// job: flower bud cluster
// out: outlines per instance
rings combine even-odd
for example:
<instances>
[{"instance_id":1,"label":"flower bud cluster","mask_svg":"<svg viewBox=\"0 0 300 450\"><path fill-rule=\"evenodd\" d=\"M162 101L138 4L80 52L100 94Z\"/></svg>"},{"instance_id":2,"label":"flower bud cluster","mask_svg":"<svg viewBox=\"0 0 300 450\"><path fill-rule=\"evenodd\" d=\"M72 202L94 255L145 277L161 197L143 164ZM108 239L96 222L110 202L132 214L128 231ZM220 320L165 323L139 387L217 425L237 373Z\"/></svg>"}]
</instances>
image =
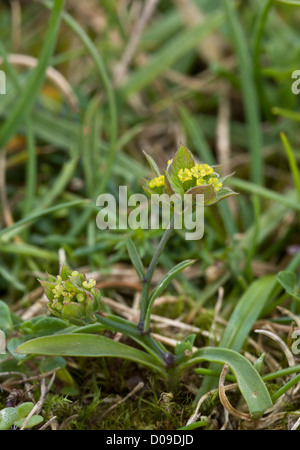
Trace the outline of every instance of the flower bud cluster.
<instances>
[{"instance_id":1,"label":"flower bud cluster","mask_svg":"<svg viewBox=\"0 0 300 450\"><path fill-rule=\"evenodd\" d=\"M48 281L40 281L43 287L48 300L48 308L53 315L69 321L78 325L95 322L95 318L94 313L98 310L101 296L100 292L96 287L96 281L93 279L86 280L84 275L76 271L71 271L68 267L64 265L61 270L61 274L56 277L48 274Z\"/></svg>"}]
</instances>

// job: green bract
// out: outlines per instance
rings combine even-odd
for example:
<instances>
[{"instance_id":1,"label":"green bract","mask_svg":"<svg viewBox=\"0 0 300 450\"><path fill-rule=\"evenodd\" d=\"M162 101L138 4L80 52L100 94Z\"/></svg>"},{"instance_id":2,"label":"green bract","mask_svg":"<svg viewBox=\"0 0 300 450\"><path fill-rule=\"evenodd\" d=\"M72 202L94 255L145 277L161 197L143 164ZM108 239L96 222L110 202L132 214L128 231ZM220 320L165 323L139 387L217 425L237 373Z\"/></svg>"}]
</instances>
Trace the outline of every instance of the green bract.
<instances>
[{"instance_id":1,"label":"green bract","mask_svg":"<svg viewBox=\"0 0 300 450\"><path fill-rule=\"evenodd\" d=\"M207 164L200 164L196 163L192 154L189 149L181 145L177 151L173 159L169 161L167 167L162 175L160 172L156 163L149 155L145 154L150 165L156 176L153 180L148 181L144 189L146 193L150 196L154 194L166 194L169 196L176 195L183 198L185 194L191 194L194 202L196 199L196 194L204 194L204 205L212 205L217 203L221 200L230 196L238 194L229 188L224 186L225 181L232 175L221 178L222 165L210 166Z\"/></svg>"},{"instance_id":2,"label":"green bract","mask_svg":"<svg viewBox=\"0 0 300 450\"><path fill-rule=\"evenodd\" d=\"M65 264L61 269L61 274L56 277L48 274L48 281L40 281L43 287L48 300L48 307L51 313L58 317L77 325L92 323L96 321L94 314L99 308L101 295L99 290L95 287L96 281L92 279L86 280L85 276L79 272L70 270Z\"/></svg>"}]
</instances>

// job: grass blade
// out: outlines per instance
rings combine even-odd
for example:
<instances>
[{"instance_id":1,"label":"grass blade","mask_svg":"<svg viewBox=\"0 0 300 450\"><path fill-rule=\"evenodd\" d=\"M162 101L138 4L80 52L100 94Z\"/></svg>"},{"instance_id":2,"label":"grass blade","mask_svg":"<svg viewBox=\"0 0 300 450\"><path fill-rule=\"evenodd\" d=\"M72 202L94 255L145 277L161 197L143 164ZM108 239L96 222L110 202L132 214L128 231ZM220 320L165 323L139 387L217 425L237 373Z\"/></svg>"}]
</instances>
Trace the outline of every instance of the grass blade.
<instances>
[{"instance_id":1,"label":"grass blade","mask_svg":"<svg viewBox=\"0 0 300 450\"><path fill-rule=\"evenodd\" d=\"M162 293L174 278L183 270L195 262L195 260L187 260L178 264L168 272L156 286L152 292L150 297L149 304L149 308L153 304L154 300L162 294Z\"/></svg>"},{"instance_id":2,"label":"grass blade","mask_svg":"<svg viewBox=\"0 0 300 450\"><path fill-rule=\"evenodd\" d=\"M286 133L281 133L280 136L283 144L286 151L287 156L290 168L294 181L295 186L297 191L298 199L300 202L300 174L297 163L293 151L287 138L285 134Z\"/></svg>"},{"instance_id":3,"label":"grass blade","mask_svg":"<svg viewBox=\"0 0 300 450\"><path fill-rule=\"evenodd\" d=\"M111 173L116 154L116 146L118 127L117 109L114 91L108 73L96 47L88 35L73 17L65 11L62 16L64 21L79 38L87 50L94 62L107 94L108 103L110 115L109 128L110 126L110 134L108 156L102 178L98 187L97 188L97 195L101 194L105 189ZM47 1L43 3L46 7L50 8L53 3L48 1Z\"/></svg>"},{"instance_id":4,"label":"grass blade","mask_svg":"<svg viewBox=\"0 0 300 450\"><path fill-rule=\"evenodd\" d=\"M219 347L231 349L236 351L240 351L254 323L261 313L264 307L270 298L270 296L276 285L276 278L273 276L265 276L253 282L245 292L239 301L231 316L225 331L219 345ZM212 377L205 377L196 398L197 402L202 395L216 387L216 380ZM209 368L212 370L219 370L218 366L213 365Z\"/></svg>"},{"instance_id":5,"label":"grass blade","mask_svg":"<svg viewBox=\"0 0 300 450\"><path fill-rule=\"evenodd\" d=\"M292 193L286 193L285 195L281 195L269 189L251 182L233 177L230 180L230 184L235 188L239 190L245 191L275 202L296 211L300 211L300 204L294 201L292 197Z\"/></svg>"},{"instance_id":6,"label":"grass blade","mask_svg":"<svg viewBox=\"0 0 300 450\"><path fill-rule=\"evenodd\" d=\"M4 229L0 230L0 241L4 242L8 240L12 237L19 233L22 228L31 224L35 221L44 216L53 213L62 209L69 208L86 204L90 204L90 200L85 199L77 200L56 205L52 207L43 210L39 210L16 222L12 225Z\"/></svg>"},{"instance_id":7,"label":"grass blade","mask_svg":"<svg viewBox=\"0 0 300 450\"><path fill-rule=\"evenodd\" d=\"M224 19L224 15L219 12L210 14L204 23L199 25L194 26L188 30L184 29L182 32L177 34L171 41L166 44L155 53L150 62L134 72L126 83L121 88L121 94L126 98L140 91L152 82L156 78L161 75L164 71L172 66L176 61L190 50L195 47L199 40L203 39L218 28L222 23Z\"/></svg>"},{"instance_id":8,"label":"grass blade","mask_svg":"<svg viewBox=\"0 0 300 450\"><path fill-rule=\"evenodd\" d=\"M142 281L145 275L145 273L144 268L137 249L133 241L129 238L127 240L127 247L129 255L130 258L135 268L140 280Z\"/></svg>"},{"instance_id":9,"label":"grass blade","mask_svg":"<svg viewBox=\"0 0 300 450\"><path fill-rule=\"evenodd\" d=\"M44 45L42 49L37 67L35 68L31 77L10 114L0 131L0 149L4 148L7 142L13 134L24 116L29 113L35 101L38 92L43 83L46 70L50 62L51 57L53 53L58 34L59 25L62 11L64 6L65 0L56 0L54 3L51 15L49 21L48 29L44 38Z\"/></svg>"},{"instance_id":10,"label":"grass blade","mask_svg":"<svg viewBox=\"0 0 300 450\"><path fill-rule=\"evenodd\" d=\"M197 351L189 361L183 367L189 367L202 361L209 361L221 364L229 364L237 380L241 392L248 406L250 414L253 418L257 418L266 410L272 406L272 401L268 391L262 379L257 371L247 359L236 351L224 348L206 347Z\"/></svg>"},{"instance_id":11,"label":"grass blade","mask_svg":"<svg viewBox=\"0 0 300 450\"><path fill-rule=\"evenodd\" d=\"M236 54L238 60L241 79L241 85L244 105L248 128L248 135L249 149L251 156L250 164L251 180L258 184L263 184L263 164L262 151L263 141L260 126L260 118L257 95L254 82L254 77L252 64L244 32L235 9L233 0L224 0L223 3L227 16L228 21L231 28L233 42Z\"/></svg>"}]
</instances>

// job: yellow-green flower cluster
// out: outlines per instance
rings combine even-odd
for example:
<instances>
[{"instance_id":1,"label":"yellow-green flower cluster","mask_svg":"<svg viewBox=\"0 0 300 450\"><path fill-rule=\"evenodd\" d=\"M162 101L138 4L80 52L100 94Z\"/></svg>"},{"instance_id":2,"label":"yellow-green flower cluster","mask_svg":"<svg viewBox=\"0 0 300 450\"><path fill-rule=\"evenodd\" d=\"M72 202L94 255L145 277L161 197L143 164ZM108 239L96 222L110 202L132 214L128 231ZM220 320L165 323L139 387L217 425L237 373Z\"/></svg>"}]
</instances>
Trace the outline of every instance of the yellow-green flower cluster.
<instances>
[{"instance_id":1,"label":"yellow-green flower cluster","mask_svg":"<svg viewBox=\"0 0 300 450\"><path fill-rule=\"evenodd\" d=\"M215 190L218 191L222 187L222 183L219 180L217 175L207 178L214 173L214 169L207 164L196 164L190 169L179 169L178 176L181 182L183 183L187 181L196 181L196 185L198 186L206 184L212 184Z\"/></svg>"},{"instance_id":2,"label":"yellow-green flower cluster","mask_svg":"<svg viewBox=\"0 0 300 450\"><path fill-rule=\"evenodd\" d=\"M85 289L90 289L96 286L96 281L93 279L89 279L89 281L83 281L83 283L82 284Z\"/></svg>"},{"instance_id":3,"label":"yellow-green flower cluster","mask_svg":"<svg viewBox=\"0 0 300 450\"><path fill-rule=\"evenodd\" d=\"M196 178L204 177L210 175L214 172L214 169L210 166L207 164L195 164L195 166L191 168L191 171Z\"/></svg>"},{"instance_id":4,"label":"yellow-green flower cluster","mask_svg":"<svg viewBox=\"0 0 300 450\"><path fill-rule=\"evenodd\" d=\"M62 277L58 275L57 280L58 282L52 290L52 292L54 295L52 302L51 307L57 311L61 311L64 305L73 302L78 302L83 305L85 305L87 297L86 293L78 291L78 286L74 285L70 283L65 283L62 281ZM90 279L87 281L83 281L82 286L85 290L89 291L96 286L96 282L94 279ZM72 277L78 277L79 275L78 271L73 271L71 274Z\"/></svg>"},{"instance_id":5,"label":"yellow-green flower cluster","mask_svg":"<svg viewBox=\"0 0 300 450\"><path fill-rule=\"evenodd\" d=\"M143 186L145 192L150 197L154 194L165 194L170 197L174 194L184 201L186 194L190 194L192 198L193 206L198 202L198 194L203 195L204 206L213 205L226 198L237 194L224 184L231 175L225 177L221 176L222 169L222 165L211 165L204 163L196 163L196 162L190 150L181 143L173 158L169 160L166 168L161 176L158 165L150 155L145 154L150 166L156 177Z\"/></svg>"},{"instance_id":6,"label":"yellow-green flower cluster","mask_svg":"<svg viewBox=\"0 0 300 450\"><path fill-rule=\"evenodd\" d=\"M214 174L214 169L207 164L195 164L191 169L185 168L181 168L178 172L178 177L182 183L190 181L195 182L196 187L197 186L209 184L212 184L215 190L219 191L223 184L219 180L217 174L210 176L210 175ZM165 183L165 179L164 175L162 175L153 179L149 182L149 186L151 189L156 188L163 187Z\"/></svg>"},{"instance_id":7,"label":"yellow-green flower cluster","mask_svg":"<svg viewBox=\"0 0 300 450\"><path fill-rule=\"evenodd\" d=\"M41 281L42 286L49 301L48 306L49 310L55 315L76 324L89 323L95 321L94 313L99 308L100 296L101 298L100 292L96 287L96 281L93 279L85 280L84 275L76 271L72 271L65 266L64 265L61 274L56 277L48 274L48 281Z\"/></svg>"},{"instance_id":8,"label":"yellow-green flower cluster","mask_svg":"<svg viewBox=\"0 0 300 450\"><path fill-rule=\"evenodd\" d=\"M187 181L189 181L193 179L193 175L192 171L186 168L184 169L180 169L178 173L178 176L181 182L183 183Z\"/></svg>"},{"instance_id":9,"label":"yellow-green flower cluster","mask_svg":"<svg viewBox=\"0 0 300 450\"><path fill-rule=\"evenodd\" d=\"M149 187L151 188L160 187L164 186L165 182L164 174L160 176L153 179L149 182Z\"/></svg>"},{"instance_id":10,"label":"yellow-green flower cluster","mask_svg":"<svg viewBox=\"0 0 300 450\"><path fill-rule=\"evenodd\" d=\"M210 179L209 177L208 183L213 185L214 189L218 192L223 185L222 184L217 177L211 177Z\"/></svg>"}]
</instances>

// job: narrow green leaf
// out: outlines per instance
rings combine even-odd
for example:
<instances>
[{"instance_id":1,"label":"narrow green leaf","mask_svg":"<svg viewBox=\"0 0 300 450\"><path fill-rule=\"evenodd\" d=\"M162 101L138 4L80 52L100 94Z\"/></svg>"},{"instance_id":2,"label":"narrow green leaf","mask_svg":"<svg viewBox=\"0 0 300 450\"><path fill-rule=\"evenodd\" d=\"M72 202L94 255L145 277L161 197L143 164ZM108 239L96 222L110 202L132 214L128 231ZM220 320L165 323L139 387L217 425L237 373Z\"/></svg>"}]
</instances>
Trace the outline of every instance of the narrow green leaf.
<instances>
[{"instance_id":1,"label":"narrow green leaf","mask_svg":"<svg viewBox=\"0 0 300 450\"><path fill-rule=\"evenodd\" d=\"M187 267L194 263L195 263L196 260L185 260L178 264L169 271L156 286L153 290L150 297L149 304L154 302L154 300L162 294L162 293L175 277L183 270Z\"/></svg>"},{"instance_id":2,"label":"narrow green leaf","mask_svg":"<svg viewBox=\"0 0 300 450\"><path fill-rule=\"evenodd\" d=\"M286 151L287 156L290 168L293 178L295 186L297 191L298 199L300 202L300 174L296 158L286 135L282 132L280 135L283 144Z\"/></svg>"},{"instance_id":3,"label":"narrow green leaf","mask_svg":"<svg viewBox=\"0 0 300 450\"><path fill-rule=\"evenodd\" d=\"M11 332L13 328L13 324L10 312L8 305L1 300L0 301L0 330L1 330L8 336L10 332Z\"/></svg>"},{"instance_id":4,"label":"narrow green leaf","mask_svg":"<svg viewBox=\"0 0 300 450\"><path fill-rule=\"evenodd\" d=\"M241 179L236 178L232 177L230 181L230 184L240 190L251 193L275 202L297 211L300 211L300 202L295 201L290 197L292 197L291 193L286 193L283 195L264 187L248 181Z\"/></svg>"},{"instance_id":5,"label":"narrow green leaf","mask_svg":"<svg viewBox=\"0 0 300 450\"><path fill-rule=\"evenodd\" d=\"M286 270L278 273L276 277L277 280L285 290L287 294L298 300L300 300L300 288L296 275L293 271Z\"/></svg>"},{"instance_id":6,"label":"narrow green leaf","mask_svg":"<svg viewBox=\"0 0 300 450\"><path fill-rule=\"evenodd\" d=\"M145 152L143 152L152 170L157 177L161 176L160 171L156 163L153 158L144 151Z\"/></svg>"},{"instance_id":7,"label":"narrow green leaf","mask_svg":"<svg viewBox=\"0 0 300 450\"><path fill-rule=\"evenodd\" d=\"M185 29L170 40L154 54L149 63L138 69L130 76L128 80L121 88L121 93L127 98L131 95L141 90L151 83L155 79L161 75L165 70L169 68L184 55L198 44L200 40L205 38L220 27L224 20L224 15L218 11L207 16L206 20L202 23L194 26L189 29Z\"/></svg>"},{"instance_id":8,"label":"narrow green leaf","mask_svg":"<svg viewBox=\"0 0 300 450\"><path fill-rule=\"evenodd\" d=\"M9 284L14 286L15 289L22 291L26 291L26 287L23 283L19 281L12 271L12 270L7 267L8 266L0 265L0 277L3 277Z\"/></svg>"},{"instance_id":9,"label":"narrow green leaf","mask_svg":"<svg viewBox=\"0 0 300 450\"><path fill-rule=\"evenodd\" d=\"M103 336L86 334L63 334L65 335L43 337L31 340L24 343L16 349L16 353L44 355L69 356L84 357L111 357L127 359L146 366L160 373L164 376L166 375L162 366L159 366L157 360L146 353L128 346L119 342L114 341Z\"/></svg>"},{"instance_id":10,"label":"narrow green leaf","mask_svg":"<svg viewBox=\"0 0 300 450\"><path fill-rule=\"evenodd\" d=\"M253 45L252 43L253 66L255 82L256 84L257 96L261 106L262 111L270 121L271 119L271 106L267 96L266 91L264 87L262 68L260 63L260 59L262 43L262 39L265 26L270 11L273 5L275 0L265 0L259 3L260 8L257 14L253 29L252 37Z\"/></svg>"},{"instance_id":11,"label":"narrow green leaf","mask_svg":"<svg viewBox=\"0 0 300 450\"><path fill-rule=\"evenodd\" d=\"M300 6L300 1L294 0L276 0L278 4L282 4L290 6Z\"/></svg>"},{"instance_id":12,"label":"narrow green leaf","mask_svg":"<svg viewBox=\"0 0 300 450\"><path fill-rule=\"evenodd\" d=\"M292 110L284 108L277 107L273 107L272 109L272 113L275 115L277 115L291 119L298 122L300 121L300 116L299 112Z\"/></svg>"},{"instance_id":13,"label":"narrow green leaf","mask_svg":"<svg viewBox=\"0 0 300 450\"><path fill-rule=\"evenodd\" d=\"M133 241L129 238L127 240L127 245L129 256L135 268L140 280L142 281L145 275L145 273L144 268L137 249Z\"/></svg>"},{"instance_id":14,"label":"narrow green leaf","mask_svg":"<svg viewBox=\"0 0 300 450\"><path fill-rule=\"evenodd\" d=\"M257 371L247 359L236 351L224 348L205 347L194 353L191 359L182 366L187 367L196 364L202 361L209 361L221 364L227 363L231 367L232 371L236 377L240 390L248 406L250 414L254 419L259 417L265 411L272 406L272 401L268 391L262 379Z\"/></svg>"},{"instance_id":15,"label":"narrow green leaf","mask_svg":"<svg viewBox=\"0 0 300 450\"><path fill-rule=\"evenodd\" d=\"M48 28L44 40L44 45L42 49L37 67L35 68L29 81L19 98L14 107L0 131L0 149L4 148L7 142L13 134L23 117L30 112L40 88L43 83L46 71L49 65L52 54L54 50L59 28L61 13L64 6L65 0L56 0L54 3L50 18Z\"/></svg>"},{"instance_id":16,"label":"narrow green leaf","mask_svg":"<svg viewBox=\"0 0 300 450\"><path fill-rule=\"evenodd\" d=\"M263 170L264 163L262 155L262 151L263 142L260 121L260 115L257 94L255 87L253 67L245 34L237 13L235 3L231 0L223 0L222 4L226 12L227 18L231 31L233 43L239 67L241 80L241 85L249 138L248 140L249 150L251 154L250 165L251 177L252 181L258 184L263 184L264 175Z\"/></svg>"},{"instance_id":17,"label":"narrow green leaf","mask_svg":"<svg viewBox=\"0 0 300 450\"><path fill-rule=\"evenodd\" d=\"M202 420L200 421L194 422L190 424L177 429L177 430L181 430L186 431L195 429L206 426L209 424L204 420Z\"/></svg>"},{"instance_id":18,"label":"narrow green leaf","mask_svg":"<svg viewBox=\"0 0 300 450\"><path fill-rule=\"evenodd\" d=\"M296 280L296 275L294 272L285 270L278 273L276 277L279 282L287 292L293 292L294 288L296 284L297 278Z\"/></svg>"},{"instance_id":19,"label":"narrow green leaf","mask_svg":"<svg viewBox=\"0 0 300 450\"><path fill-rule=\"evenodd\" d=\"M64 203L56 205L52 207L44 209L40 209L36 211L24 218L16 222L12 225L1 230L0 231L0 241L4 241L8 240L12 237L17 234L22 230L24 226L27 226L31 224L35 221L44 216L55 212L64 209L72 208L73 207L91 203L91 201L87 199L81 199L73 201Z\"/></svg>"},{"instance_id":20,"label":"narrow green leaf","mask_svg":"<svg viewBox=\"0 0 300 450\"><path fill-rule=\"evenodd\" d=\"M300 374L297 375L291 379L283 386L276 392L272 395L272 399L274 403L283 395L290 389L294 386L299 383L300 379Z\"/></svg>"},{"instance_id":21,"label":"narrow green leaf","mask_svg":"<svg viewBox=\"0 0 300 450\"><path fill-rule=\"evenodd\" d=\"M65 189L70 180L74 173L78 163L79 157L75 157L70 159L70 160L63 164L61 172L59 173L57 177L54 181L50 191L48 191L41 202L40 207L41 209L45 209L45 208L50 206L54 201Z\"/></svg>"},{"instance_id":22,"label":"narrow green leaf","mask_svg":"<svg viewBox=\"0 0 300 450\"><path fill-rule=\"evenodd\" d=\"M76 20L68 13L65 10L62 14L62 19L66 24L77 36L84 46L91 57L99 74L105 90L106 91L109 111L109 145L105 164L106 168L98 184L95 188L98 195L105 191L107 183L108 183L115 160L117 149L118 119L117 108L114 90L108 72L97 47L94 44L92 40L89 36ZM53 7L53 2L44 0L43 5L49 8Z\"/></svg>"},{"instance_id":23,"label":"narrow green leaf","mask_svg":"<svg viewBox=\"0 0 300 450\"><path fill-rule=\"evenodd\" d=\"M183 270L187 267L195 262L195 260L187 260L178 264L169 271L156 286L152 292L148 303L147 308L145 320L145 324L146 330L150 326L151 314L153 304L155 300L166 288L175 277Z\"/></svg>"},{"instance_id":24,"label":"narrow green leaf","mask_svg":"<svg viewBox=\"0 0 300 450\"><path fill-rule=\"evenodd\" d=\"M220 347L227 347L239 351L244 343L254 323L257 319L263 308L269 299L276 283L274 275L268 275L263 277L262 277L252 283L242 296L232 314L228 323L225 331L220 342Z\"/></svg>"},{"instance_id":25,"label":"narrow green leaf","mask_svg":"<svg viewBox=\"0 0 300 450\"><path fill-rule=\"evenodd\" d=\"M198 122L194 115L191 114L189 110L182 106L179 108L180 116L185 127L187 134L190 139L194 149L198 154L200 160L210 165L214 164L215 160L214 156L206 139L206 137L202 129L202 124Z\"/></svg>"},{"instance_id":26,"label":"narrow green leaf","mask_svg":"<svg viewBox=\"0 0 300 450\"><path fill-rule=\"evenodd\" d=\"M36 246L24 243L17 244L15 243L9 243L7 244L0 244L0 251L3 253L7 253L23 255L46 259L50 261L58 261L58 255L54 252L47 250L41 248Z\"/></svg>"},{"instance_id":27,"label":"narrow green leaf","mask_svg":"<svg viewBox=\"0 0 300 450\"><path fill-rule=\"evenodd\" d=\"M254 281L245 292L239 301L231 316L225 331L219 344L219 347L231 349L236 351L240 351L254 323L257 319L268 301L273 290L276 285L276 280L274 276L269 275ZM196 402L203 395L216 387L216 380L209 376L204 378L202 385L196 397ZM212 370L220 370L218 366L213 365L209 368Z\"/></svg>"}]
</instances>

